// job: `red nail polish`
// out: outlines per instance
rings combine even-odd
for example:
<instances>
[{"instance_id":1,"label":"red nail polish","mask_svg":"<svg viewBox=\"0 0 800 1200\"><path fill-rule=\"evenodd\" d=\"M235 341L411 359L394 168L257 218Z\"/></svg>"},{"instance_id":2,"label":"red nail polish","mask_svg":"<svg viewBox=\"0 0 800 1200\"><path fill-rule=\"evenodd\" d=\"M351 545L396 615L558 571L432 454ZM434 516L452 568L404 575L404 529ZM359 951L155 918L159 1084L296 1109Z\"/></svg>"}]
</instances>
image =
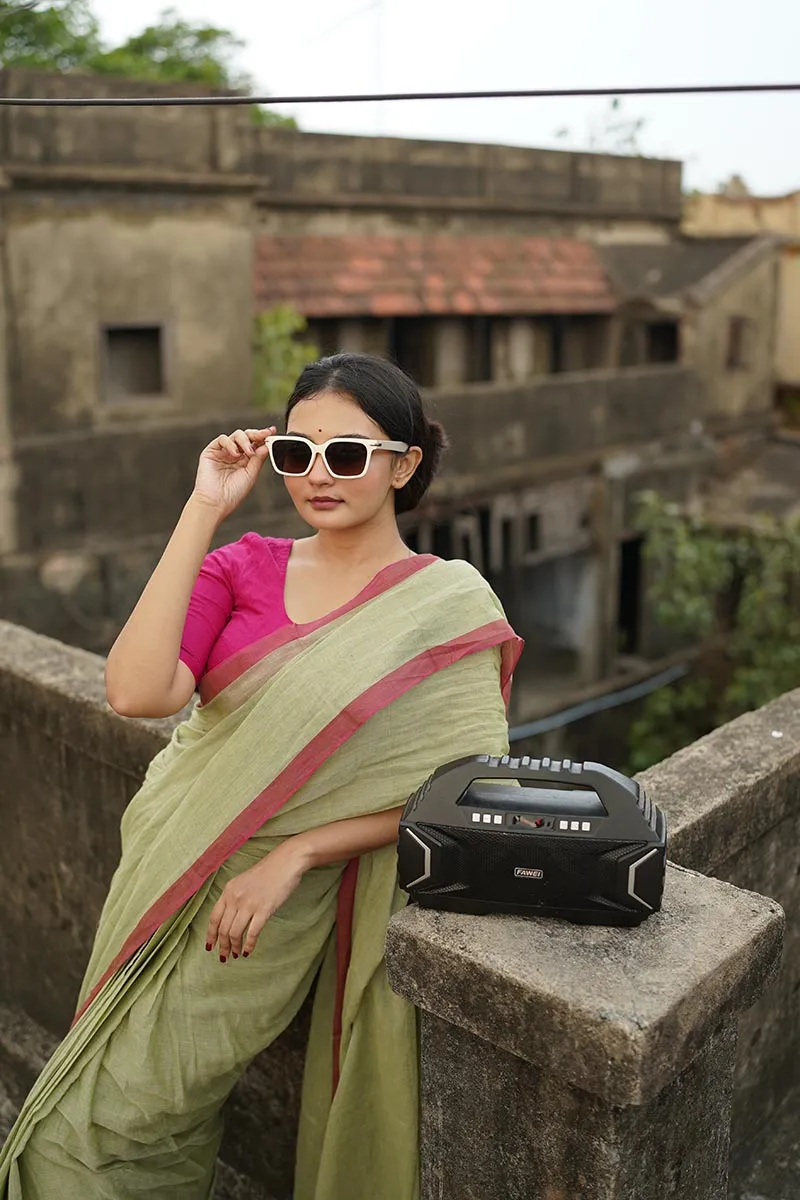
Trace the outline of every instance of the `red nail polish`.
<instances>
[{"instance_id":1,"label":"red nail polish","mask_svg":"<svg viewBox=\"0 0 800 1200\"><path fill-rule=\"evenodd\" d=\"M213 945L210 943L206 943L205 947L206 951L210 951L209 952L213 949Z\"/></svg>"},{"instance_id":2,"label":"red nail polish","mask_svg":"<svg viewBox=\"0 0 800 1200\"><path fill-rule=\"evenodd\" d=\"M237 953L233 952L232 955L232 957L235 961L239 957Z\"/></svg>"},{"instance_id":3,"label":"red nail polish","mask_svg":"<svg viewBox=\"0 0 800 1200\"><path fill-rule=\"evenodd\" d=\"M226 956L220 955L220 963L224 964L228 961L227 960Z\"/></svg>"},{"instance_id":4,"label":"red nail polish","mask_svg":"<svg viewBox=\"0 0 800 1200\"><path fill-rule=\"evenodd\" d=\"M245 958L249 957L249 952L245 951L244 953L243 951L243 958Z\"/></svg>"}]
</instances>

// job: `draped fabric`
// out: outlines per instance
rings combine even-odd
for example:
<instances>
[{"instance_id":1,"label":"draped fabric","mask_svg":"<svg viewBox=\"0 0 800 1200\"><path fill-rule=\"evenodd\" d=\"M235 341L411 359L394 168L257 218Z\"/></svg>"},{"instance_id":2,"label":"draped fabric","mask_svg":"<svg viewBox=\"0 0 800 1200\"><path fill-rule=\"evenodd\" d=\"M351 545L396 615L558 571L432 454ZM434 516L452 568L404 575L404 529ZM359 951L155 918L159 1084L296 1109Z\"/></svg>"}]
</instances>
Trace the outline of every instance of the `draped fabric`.
<instances>
[{"instance_id":1,"label":"draped fabric","mask_svg":"<svg viewBox=\"0 0 800 1200\"><path fill-rule=\"evenodd\" d=\"M285 839L331 822L397 807L442 763L469 754L507 751L505 704L520 646L489 586L469 564L418 556L385 569L350 603L314 624L287 626L222 663L203 680L200 703L153 762L122 820L122 855L102 914L72 1028L37 1081L0 1156L0 1199L121 1200L144 1196L196 1200L212 1197L224 1101L248 1063L290 1023L317 978L302 1100L294 1200L416 1200L418 1193L417 1045L414 1009L388 988L383 962L386 925L406 899L397 886L395 846L387 846L353 861L312 869L263 930L253 956L223 965L203 948L209 915L227 881L260 860Z\"/></svg>"}]
</instances>

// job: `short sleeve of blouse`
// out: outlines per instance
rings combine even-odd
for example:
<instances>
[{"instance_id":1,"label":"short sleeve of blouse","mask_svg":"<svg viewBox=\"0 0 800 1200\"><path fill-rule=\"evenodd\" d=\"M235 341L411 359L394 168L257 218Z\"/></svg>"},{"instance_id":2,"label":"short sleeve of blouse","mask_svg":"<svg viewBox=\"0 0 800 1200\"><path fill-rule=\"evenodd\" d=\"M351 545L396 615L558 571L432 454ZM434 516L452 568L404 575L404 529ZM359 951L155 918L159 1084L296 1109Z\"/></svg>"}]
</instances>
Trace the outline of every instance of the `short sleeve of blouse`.
<instances>
[{"instance_id":1,"label":"short sleeve of blouse","mask_svg":"<svg viewBox=\"0 0 800 1200\"><path fill-rule=\"evenodd\" d=\"M230 619L234 606L234 592L229 547L224 546L206 555L191 595L182 637L179 657L192 671L197 682L202 676L212 649Z\"/></svg>"}]
</instances>

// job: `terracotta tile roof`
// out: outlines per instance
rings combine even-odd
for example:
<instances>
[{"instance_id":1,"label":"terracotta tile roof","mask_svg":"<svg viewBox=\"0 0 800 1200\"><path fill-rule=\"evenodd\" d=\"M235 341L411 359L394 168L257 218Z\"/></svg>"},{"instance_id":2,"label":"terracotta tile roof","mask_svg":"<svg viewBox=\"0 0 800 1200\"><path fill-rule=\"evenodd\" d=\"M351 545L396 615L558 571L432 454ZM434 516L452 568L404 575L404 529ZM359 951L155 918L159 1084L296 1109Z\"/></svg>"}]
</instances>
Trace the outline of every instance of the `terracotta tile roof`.
<instances>
[{"instance_id":1,"label":"terracotta tile roof","mask_svg":"<svg viewBox=\"0 0 800 1200\"><path fill-rule=\"evenodd\" d=\"M591 243L566 238L438 235L428 236L261 236L257 239L255 269L256 302L260 310L288 302L308 317L400 316L458 314L595 313L612 311L616 303L603 265Z\"/></svg>"}]
</instances>

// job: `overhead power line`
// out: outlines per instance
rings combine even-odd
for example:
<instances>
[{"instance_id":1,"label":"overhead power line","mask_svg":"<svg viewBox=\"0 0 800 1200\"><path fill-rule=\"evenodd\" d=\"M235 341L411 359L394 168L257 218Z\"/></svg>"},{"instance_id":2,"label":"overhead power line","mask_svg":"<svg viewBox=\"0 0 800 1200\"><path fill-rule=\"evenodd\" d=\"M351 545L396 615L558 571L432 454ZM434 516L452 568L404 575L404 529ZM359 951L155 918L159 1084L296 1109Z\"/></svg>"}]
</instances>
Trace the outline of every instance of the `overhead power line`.
<instances>
[{"instance_id":1,"label":"overhead power line","mask_svg":"<svg viewBox=\"0 0 800 1200\"><path fill-rule=\"evenodd\" d=\"M555 99L642 96L739 94L800 92L800 82L790 83L727 84L609 88L486 90L475 91L322 95L269 96L235 95L231 96L127 97L38 97L0 96L0 105L34 107L119 107L184 106L289 105L497 99Z\"/></svg>"}]
</instances>

